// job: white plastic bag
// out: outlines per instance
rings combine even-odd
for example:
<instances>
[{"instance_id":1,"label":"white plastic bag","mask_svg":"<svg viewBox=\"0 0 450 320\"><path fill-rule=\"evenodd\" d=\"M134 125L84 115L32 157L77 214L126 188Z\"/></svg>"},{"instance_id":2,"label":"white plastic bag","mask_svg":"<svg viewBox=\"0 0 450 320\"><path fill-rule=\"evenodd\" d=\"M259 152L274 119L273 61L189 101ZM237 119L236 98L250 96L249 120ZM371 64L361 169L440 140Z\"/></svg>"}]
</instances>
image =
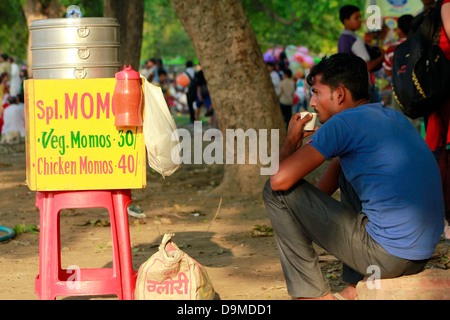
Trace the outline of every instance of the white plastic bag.
<instances>
[{"instance_id":1,"label":"white plastic bag","mask_svg":"<svg viewBox=\"0 0 450 320\"><path fill-rule=\"evenodd\" d=\"M161 88L148 82L146 78L140 75L143 82L144 100L144 109L143 130L147 152L148 163L150 167L159 173L164 177L172 175L181 165L181 161L172 162L172 152L175 156L179 157L181 149L179 141L179 137L177 127L164 98Z\"/></svg>"}]
</instances>

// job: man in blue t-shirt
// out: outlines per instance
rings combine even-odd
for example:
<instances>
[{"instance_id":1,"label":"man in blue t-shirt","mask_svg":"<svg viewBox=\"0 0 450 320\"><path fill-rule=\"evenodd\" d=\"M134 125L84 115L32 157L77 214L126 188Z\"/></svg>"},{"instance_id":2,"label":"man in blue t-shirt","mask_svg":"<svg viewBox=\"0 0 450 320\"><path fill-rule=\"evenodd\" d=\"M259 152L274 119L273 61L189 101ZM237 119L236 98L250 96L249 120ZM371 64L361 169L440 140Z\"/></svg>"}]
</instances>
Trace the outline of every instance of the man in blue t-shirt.
<instances>
[{"instance_id":1,"label":"man in blue t-shirt","mask_svg":"<svg viewBox=\"0 0 450 320\"><path fill-rule=\"evenodd\" d=\"M444 211L440 173L432 154L418 132L401 113L382 107L380 103L369 104L366 64L361 58L347 53L339 53L323 60L312 68L307 78L313 93L310 104L315 110L322 126L317 128L306 145L302 146L302 140L312 133L303 132L304 124L312 119L311 115L302 118L296 113L290 121L287 136L280 151L280 163L278 172L271 176L264 189L263 196L272 225L289 294L296 298L308 298L331 299L341 298L354 299L356 295L356 283L365 276L375 275L381 278L391 278L420 272L434 252L443 230ZM340 293L331 294L327 281L323 277L312 242L317 243L344 263L343 280L351 284ZM315 186L302 179L329 158L330 164ZM331 196L339 187L341 194L341 202Z\"/></svg>"}]
</instances>

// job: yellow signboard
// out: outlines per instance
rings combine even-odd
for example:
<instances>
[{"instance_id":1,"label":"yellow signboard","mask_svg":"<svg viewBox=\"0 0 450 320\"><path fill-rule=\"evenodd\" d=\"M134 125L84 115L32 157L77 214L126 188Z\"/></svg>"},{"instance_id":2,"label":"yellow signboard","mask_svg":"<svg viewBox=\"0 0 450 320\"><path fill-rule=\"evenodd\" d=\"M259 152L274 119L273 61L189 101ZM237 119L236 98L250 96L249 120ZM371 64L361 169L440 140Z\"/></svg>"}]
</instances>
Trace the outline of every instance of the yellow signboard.
<instances>
[{"instance_id":1,"label":"yellow signboard","mask_svg":"<svg viewBox=\"0 0 450 320\"><path fill-rule=\"evenodd\" d=\"M116 80L112 78L100 79L28 80L25 83L25 115L27 131L26 141L27 155L27 183L30 189L40 191L71 190L86 190L133 189L146 187L146 160L144 136L141 127L118 127L114 126L115 112L112 100Z\"/></svg>"}]
</instances>

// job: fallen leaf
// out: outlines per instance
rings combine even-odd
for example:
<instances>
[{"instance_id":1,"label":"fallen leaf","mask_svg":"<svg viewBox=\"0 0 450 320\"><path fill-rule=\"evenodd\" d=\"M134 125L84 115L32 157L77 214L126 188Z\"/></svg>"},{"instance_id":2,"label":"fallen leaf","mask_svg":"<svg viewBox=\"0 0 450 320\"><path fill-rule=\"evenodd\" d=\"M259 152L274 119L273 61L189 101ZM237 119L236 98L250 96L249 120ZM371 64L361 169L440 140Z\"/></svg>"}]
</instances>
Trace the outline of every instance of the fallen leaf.
<instances>
[{"instance_id":1,"label":"fallen leaf","mask_svg":"<svg viewBox=\"0 0 450 320\"><path fill-rule=\"evenodd\" d=\"M101 227L106 227L110 226L110 222L108 221L103 221L100 219L94 219L96 220L91 220L84 222L86 223L78 224L75 225L79 226L84 226Z\"/></svg>"},{"instance_id":2,"label":"fallen leaf","mask_svg":"<svg viewBox=\"0 0 450 320\"><path fill-rule=\"evenodd\" d=\"M270 237L274 235L273 233L273 229L265 225L255 225L251 234L252 237Z\"/></svg>"}]
</instances>

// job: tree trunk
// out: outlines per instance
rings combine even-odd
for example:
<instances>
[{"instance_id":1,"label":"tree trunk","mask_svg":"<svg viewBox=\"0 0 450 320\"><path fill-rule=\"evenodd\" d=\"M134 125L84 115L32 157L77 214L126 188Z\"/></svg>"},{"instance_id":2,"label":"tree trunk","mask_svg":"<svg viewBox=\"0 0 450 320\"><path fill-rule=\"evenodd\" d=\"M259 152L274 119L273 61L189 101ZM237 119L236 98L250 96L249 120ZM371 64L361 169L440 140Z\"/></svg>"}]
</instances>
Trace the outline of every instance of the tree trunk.
<instances>
[{"instance_id":1,"label":"tree trunk","mask_svg":"<svg viewBox=\"0 0 450 320\"><path fill-rule=\"evenodd\" d=\"M213 105L222 134L225 138L227 129L241 129L245 131L252 128L258 133L260 129L268 129L267 143L269 151L263 150L270 154L271 129L278 129L279 138L277 145L285 137L285 129L276 94L254 33L247 18L241 2L237 0L171 0L178 16L185 30L192 42L207 82ZM224 178L218 189L223 192L229 190L247 193L260 193L264 183L269 176L260 173L261 164L258 157L258 164L250 164L247 153L245 164L225 164L225 171ZM224 153L231 151L227 149Z\"/></svg>"},{"instance_id":2,"label":"tree trunk","mask_svg":"<svg viewBox=\"0 0 450 320\"><path fill-rule=\"evenodd\" d=\"M142 41L144 12L144 0L104 0L104 17L112 17L117 18L120 25L120 42L121 44L119 53L122 64L131 65L134 71L138 71L140 64L140 57Z\"/></svg>"},{"instance_id":3,"label":"tree trunk","mask_svg":"<svg viewBox=\"0 0 450 320\"><path fill-rule=\"evenodd\" d=\"M54 18L60 18L65 8L60 4L58 0L51 0L50 2L46 1L49 4L44 5L42 0L26 0L26 2L21 2L25 17L26 17L28 28L30 28L32 21L41 19ZM32 77L32 64L31 41L31 37L29 32L27 51L27 70L29 77Z\"/></svg>"}]
</instances>

